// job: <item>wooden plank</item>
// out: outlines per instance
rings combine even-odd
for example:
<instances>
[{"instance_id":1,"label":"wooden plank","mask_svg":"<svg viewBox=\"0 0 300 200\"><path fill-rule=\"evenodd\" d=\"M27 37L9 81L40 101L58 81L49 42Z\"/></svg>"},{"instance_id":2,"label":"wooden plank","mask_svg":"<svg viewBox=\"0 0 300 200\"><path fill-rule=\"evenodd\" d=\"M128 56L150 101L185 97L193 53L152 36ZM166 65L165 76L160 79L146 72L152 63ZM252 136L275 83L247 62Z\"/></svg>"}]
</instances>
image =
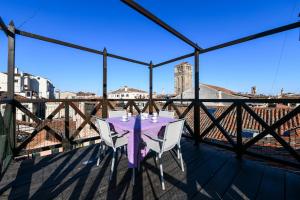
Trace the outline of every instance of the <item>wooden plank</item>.
<instances>
[{"instance_id":1,"label":"wooden plank","mask_svg":"<svg viewBox=\"0 0 300 200\"><path fill-rule=\"evenodd\" d=\"M207 109L202 102L199 102L200 106L204 111L209 118L210 118L213 123L221 132L230 144L234 147L236 147L236 144L225 129L224 128L224 127L220 125L220 124L211 114Z\"/></svg>"},{"instance_id":2,"label":"wooden plank","mask_svg":"<svg viewBox=\"0 0 300 200\"><path fill-rule=\"evenodd\" d=\"M134 101L132 101L132 104L136 110L140 115L141 111Z\"/></svg>"},{"instance_id":3,"label":"wooden plank","mask_svg":"<svg viewBox=\"0 0 300 200\"><path fill-rule=\"evenodd\" d=\"M297 200L299 199L300 183L300 176L299 172L298 174L291 172L287 171L285 174L286 178L286 185L285 190L286 188L285 195L285 199L290 200Z\"/></svg>"},{"instance_id":4,"label":"wooden plank","mask_svg":"<svg viewBox=\"0 0 300 200\"><path fill-rule=\"evenodd\" d=\"M184 112L180 115L179 116L180 119L185 117L188 113L193 107L194 106L194 102L191 102L188 107L184 110Z\"/></svg>"},{"instance_id":5,"label":"wooden plank","mask_svg":"<svg viewBox=\"0 0 300 200\"><path fill-rule=\"evenodd\" d=\"M152 105L153 105L157 113L159 112L159 109L155 102L156 101L152 101Z\"/></svg>"},{"instance_id":6,"label":"wooden plank","mask_svg":"<svg viewBox=\"0 0 300 200\"><path fill-rule=\"evenodd\" d=\"M234 180L230 187L222 198L230 200L235 199L255 199L256 196L259 189L259 187L264 171L266 167L264 165L258 164L258 163L245 160L244 159L240 170L240 171L237 176Z\"/></svg>"},{"instance_id":7,"label":"wooden plank","mask_svg":"<svg viewBox=\"0 0 300 200\"><path fill-rule=\"evenodd\" d=\"M293 117L300 112L300 106L298 106L293 110L291 111L286 115L270 126L248 106L244 104L243 105L243 106L247 112L265 128L265 130L260 133L252 139L245 144L244 147L246 149L261 139L269 133L298 161L300 162L300 154L298 154L296 150L293 149L282 137L277 134L274 130L279 127L284 123L289 120Z\"/></svg>"},{"instance_id":8,"label":"wooden plank","mask_svg":"<svg viewBox=\"0 0 300 200\"><path fill-rule=\"evenodd\" d=\"M152 157L147 157L142 166L141 173L137 173L137 181L134 187L131 183L131 170L128 170L128 164L127 157L119 154L116 165L115 174L112 181L108 180L110 172L111 153L107 154L100 163L99 167L95 166L96 157L99 145L92 145L88 147L73 150L63 153L42 158L38 158L22 161L22 166L20 169L20 162L13 162L10 166L8 171L0 182L0 199L11 198L18 198L22 199L29 198L43 198L46 192L49 198L55 198L68 199L72 198L85 199L178 199L208 199L207 193L214 199L253 199L257 198L271 199L298 199L298 194L300 182L299 175L285 170L273 168L253 161L245 160L239 161L233 157L232 153L204 144L195 149L191 140L182 139L182 148L185 165L185 173L181 172L177 162L176 153L166 153L163 157L163 161L166 185L166 191L162 191L159 178L159 171ZM83 166L83 162L91 159L92 163ZM272 193L279 196L274 198ZM236 191L242 192L244 196L239 193ZM286 185L283 183L286 179Z\"/></svg>"},{"instance_id":9,"label":"wooden plank","mask_svg":"<svg viewBox=\"0 0 300 200\"><path fill-rule=\"evenodd\" d=\"M238 173L241 167L241 163L236 159L235 158L231 158L224 164L222 168L218 170L218 171L211 179L208 183L208 184L204 185L200 191L195 197L194 199L204 199L202 198L209 199L207 198L216 199L221 199L231 184Z\"/></svg>"},{"instance_id":10,"label":"wooden plank","mask_svg":"<svg viewBox=\"0 0 300 200\"><path fill-rule=\"evenodd\" d=\"M95 115L100 108L101 106L101 102L97 104L92 111L89 116L87 116L81 124L76 130L73 134L70 139L71 141L75 141L74 140L78 135L82 129L83 129L85 125L89 123L93 115ZM94 126L94 129L95 127L97 131L98 129L93 125L92 127ZM85 116L83 113L82 114Z\"/></svg>"},{"instance_id":11,"label":"wooden plank","mask_svg":"<svg viewBox=\"0 0 300 200\"><path fill-rule=\"evenodd\" d=\"M98 130L96 126L90 121L91 119L91 117L88 117L83 113L82 112L74 103L70 102L69 101L69 105L83 118L97 133L98 131ZM98 107L100 107L99 105Z\"/></svg>"},{"instance_id":12,"label":"wooden plank","mask_svg":"<svg viewBox=\"0 0 300 200\"><path fill-rule=\"evenodd\" d=\"M219 123L221 123L219 122L223 119L234 109L235 105L233 104L231 105L216 119L214 120ZM207 135L211 129L212 129L216 126L213 122L209 127L204 130L200 136L200 138L206 137L204 136Z\"/></svg>"},{"instance_id":13,"label":"wooden plank","mask_svg":"<svg viewBox=\"0 0 300 200\"><path fill-rule=\"evenodd\" d=\"M204 185L208 183L211 179L218 171L227 161L225 157L222 154L215 156L212 158L201 164L199 163L195 165L188 166L186 174L186 177L183 178L175 185L160 198L165 200L170 199L190 199L194 197L201 189ZM214 154L216 154L216 150Z\"/></svg>"},{"instance_id":14,"label":"wooden plank","mask_svg":"<svg viewBox=\"0 0 300 200\"><path fill-rule=\"evenodd\" d=\"M147 109L149 105L149 101L147 101L147 102L143 109L142 108L142 113L144 113Z\"/></svg>"},{"instance_id":15,"label":"wooden plank","mask_svg":"<svg viewBox=\"0 0 300 200\"><path fill-rule=\"evenodd\" d=\"M269 167L264 173L261 184L260 183L260 188L257 194L258 194L256 199L260 200L261 198L262 200L269 199L275 200L277 199L279 200L284 199L285 195L284 196L285 180L285 175L283 170L278 169L271 167Z\"/></svg>"}]
</instances>

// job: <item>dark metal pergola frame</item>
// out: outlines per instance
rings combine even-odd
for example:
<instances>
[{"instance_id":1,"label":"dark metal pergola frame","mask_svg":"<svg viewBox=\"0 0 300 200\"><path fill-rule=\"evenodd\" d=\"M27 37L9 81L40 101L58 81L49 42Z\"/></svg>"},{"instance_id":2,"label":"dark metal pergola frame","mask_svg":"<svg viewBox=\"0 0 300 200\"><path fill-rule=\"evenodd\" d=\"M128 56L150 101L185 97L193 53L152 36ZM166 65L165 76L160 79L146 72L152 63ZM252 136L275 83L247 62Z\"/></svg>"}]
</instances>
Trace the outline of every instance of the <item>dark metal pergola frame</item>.
<instances>
[{"instance_id":1,"label":"dark metal pergola frame","mask_svg":"<svg viewBox=\"0 0 300 200\"><path fill-rule=\"evenodd\" d=\"M195 87L194 89L195 97L193 101L195 105L190 104L194 107L194 133L200 133L200 107L205 110L202 103L206 101L199 102L199 55L202 54L249 41L300 27L300 21L272 29L231 41L207 48L203 48L199 46L194 42L176 30L147 10L132 0L120 0L132 8L181 40L193 48L194 52L156 64L140 61L106 52L107 51L105 47L102 51L67 42L20 30L15 27L12 21L7 27L0 16L0 28L6 35L8 39L8 66L7 70L8 78L7 84L8 92L8 100L5 101L13 102L15 101L14 92L14 84L15 52L15 36L18 35L56 44L84 51L103 56L103 84L102 82L103 94L102 116L107 117L108 108L107 95L107 57L118 59L141 65L147 66L149 70L149 112L153 113L153 69L168 64L190 57L194 57L194 68L195 66L194 75L194 83ZM10 137L12 137L15 141L15 135L16 105L13 103L9 103L5 112L12 112L13 117L9 119L12 124L9 130ZM237 120L241 125L241 107L236 111L240 114ZM196 144L200 141L200 134L194 134ZM216 124L218 120L212 119L215 124ZM239 143L241 142L241 136L238 137ZM15 150L15 145L11 147ZM241 130L237 131L241 133ZM241 129L240 125L239 129Z\"/></svg>"}]
</instances>

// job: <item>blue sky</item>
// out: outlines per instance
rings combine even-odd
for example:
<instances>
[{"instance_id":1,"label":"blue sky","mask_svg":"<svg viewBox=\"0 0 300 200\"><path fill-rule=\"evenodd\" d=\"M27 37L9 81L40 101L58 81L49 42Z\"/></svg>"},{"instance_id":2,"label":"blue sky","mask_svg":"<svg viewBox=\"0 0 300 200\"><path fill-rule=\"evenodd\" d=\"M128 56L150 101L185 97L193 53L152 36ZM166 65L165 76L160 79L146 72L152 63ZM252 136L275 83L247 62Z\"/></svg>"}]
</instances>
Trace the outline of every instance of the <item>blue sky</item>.
<instances>
[{"instance_id":1,"label":"blue sky","mask_svg":"<svg viewBox=\"0 0 300 200\"><path fill-rule=\"evenodd\" d=\"M157 63L194 51L189 46L117 0L99 1L68 0L64 1L52 0L45 1L31 0L2 0L0 4L0 15L6 23L13 19L16 26L23 30L101 50L106 47L109 52L147 62ZM189 0L185 1L163 0L138 0L136 1L204 48L297 21L300 10L300 0ZM236 91L249 92L251 87L255 85L259 93L274 94L279 92L282 87L287 92L300 92L300 51L299 28L291 31L208 53L200 56L200 82L221 86ZM57 89L73 91L90 91L102 94L102 56L18 36L16 43L16 64L22 71L47 77L52 81ZM124 85L143 89L148 91L148 69L143 66L113 59L108 59L108 89L112 90ZM172 93L174 86L173 73L176 62L154 70L154 91ZM0 37L0 70L5 72L7 63L7 44L5 36L1 32ZM193 58L184 60L193 63Z\"/></svg>"}]
</instances>

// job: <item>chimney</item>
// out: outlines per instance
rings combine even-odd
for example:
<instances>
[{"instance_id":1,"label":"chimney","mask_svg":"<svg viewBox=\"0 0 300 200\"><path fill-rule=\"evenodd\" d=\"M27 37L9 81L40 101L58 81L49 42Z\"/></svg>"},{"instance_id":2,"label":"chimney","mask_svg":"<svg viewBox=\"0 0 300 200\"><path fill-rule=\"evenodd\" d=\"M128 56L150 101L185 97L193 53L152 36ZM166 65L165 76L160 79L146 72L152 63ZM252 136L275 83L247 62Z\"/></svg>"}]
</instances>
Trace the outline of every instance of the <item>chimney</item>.
<instances>
[{"instance_id":1,"label":"chimney","mask_svg":"<svg viewBox=\"0 0 300 200\"><path fill-rule=\"evenodd\" d=\"M126 92L128 91L128 87L126 86L124 86L125 93Z\"/></svg>"}]
</instances>

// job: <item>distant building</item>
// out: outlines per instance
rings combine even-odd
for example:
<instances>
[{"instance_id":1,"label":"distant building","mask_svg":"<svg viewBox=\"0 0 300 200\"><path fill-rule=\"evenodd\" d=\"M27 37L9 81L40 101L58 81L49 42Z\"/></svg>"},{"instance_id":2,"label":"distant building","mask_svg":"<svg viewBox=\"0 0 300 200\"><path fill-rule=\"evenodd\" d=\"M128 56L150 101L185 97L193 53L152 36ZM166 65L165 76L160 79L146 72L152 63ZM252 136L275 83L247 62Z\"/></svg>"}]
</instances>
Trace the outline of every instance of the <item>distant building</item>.
<instances>
[{"instance_id":1,"label":"distant building","mask_svg":"<svg viewBox=\"0 0 300 200\"><path fill-rule=\"evenodd\" d=\"M199 99L242 99L247 98L242 96L241 96L231 90L216 86L200 83L199 86ZM191 88L174 97L174 99L194 99L195 97L194 92L194 88ZM211 106L221 106L226 104L222 102L206 102L203 104Z\"/></svg>"},{"instance_id":2,"label":"distant building","mask_svg":"<svg viewBox=\"0 0 300 200\"><path fill-rule=\"evenodd\" d=\"M15 94L29 98L40 98L53 99L55 98L54 91L54 86L51 82L51 81L46 78L39 76L32 75L28 73L23 73L18 71L18 68L15 68ZM0 72L0 91L5 92L7 91L7 73Z\"/></svg>"},{"instance_id":3,"label":"distant building","mask_svg":"<svg viewBox=\"0 0 300 200\"><path fill-rule=\"evenodd\" d=\"M174 86L175 94L178 95L182 93L187 90L192 88L192 65L187 62L183 62L175 66L174 73L174 80L175 84Z\"/></svg>"},{"instance_id":4,"label":"distant building","mask_svg":"<svg viewBox=\"0 0 300 200\"><path fill-rule=\"evenodd\" d=\"M145 99L149 98L149 96L148 92L141 90L133 88L130 88L126 86L124 86L124 87L108 93L108 99Z\"/></svg>"}]
</instances>

